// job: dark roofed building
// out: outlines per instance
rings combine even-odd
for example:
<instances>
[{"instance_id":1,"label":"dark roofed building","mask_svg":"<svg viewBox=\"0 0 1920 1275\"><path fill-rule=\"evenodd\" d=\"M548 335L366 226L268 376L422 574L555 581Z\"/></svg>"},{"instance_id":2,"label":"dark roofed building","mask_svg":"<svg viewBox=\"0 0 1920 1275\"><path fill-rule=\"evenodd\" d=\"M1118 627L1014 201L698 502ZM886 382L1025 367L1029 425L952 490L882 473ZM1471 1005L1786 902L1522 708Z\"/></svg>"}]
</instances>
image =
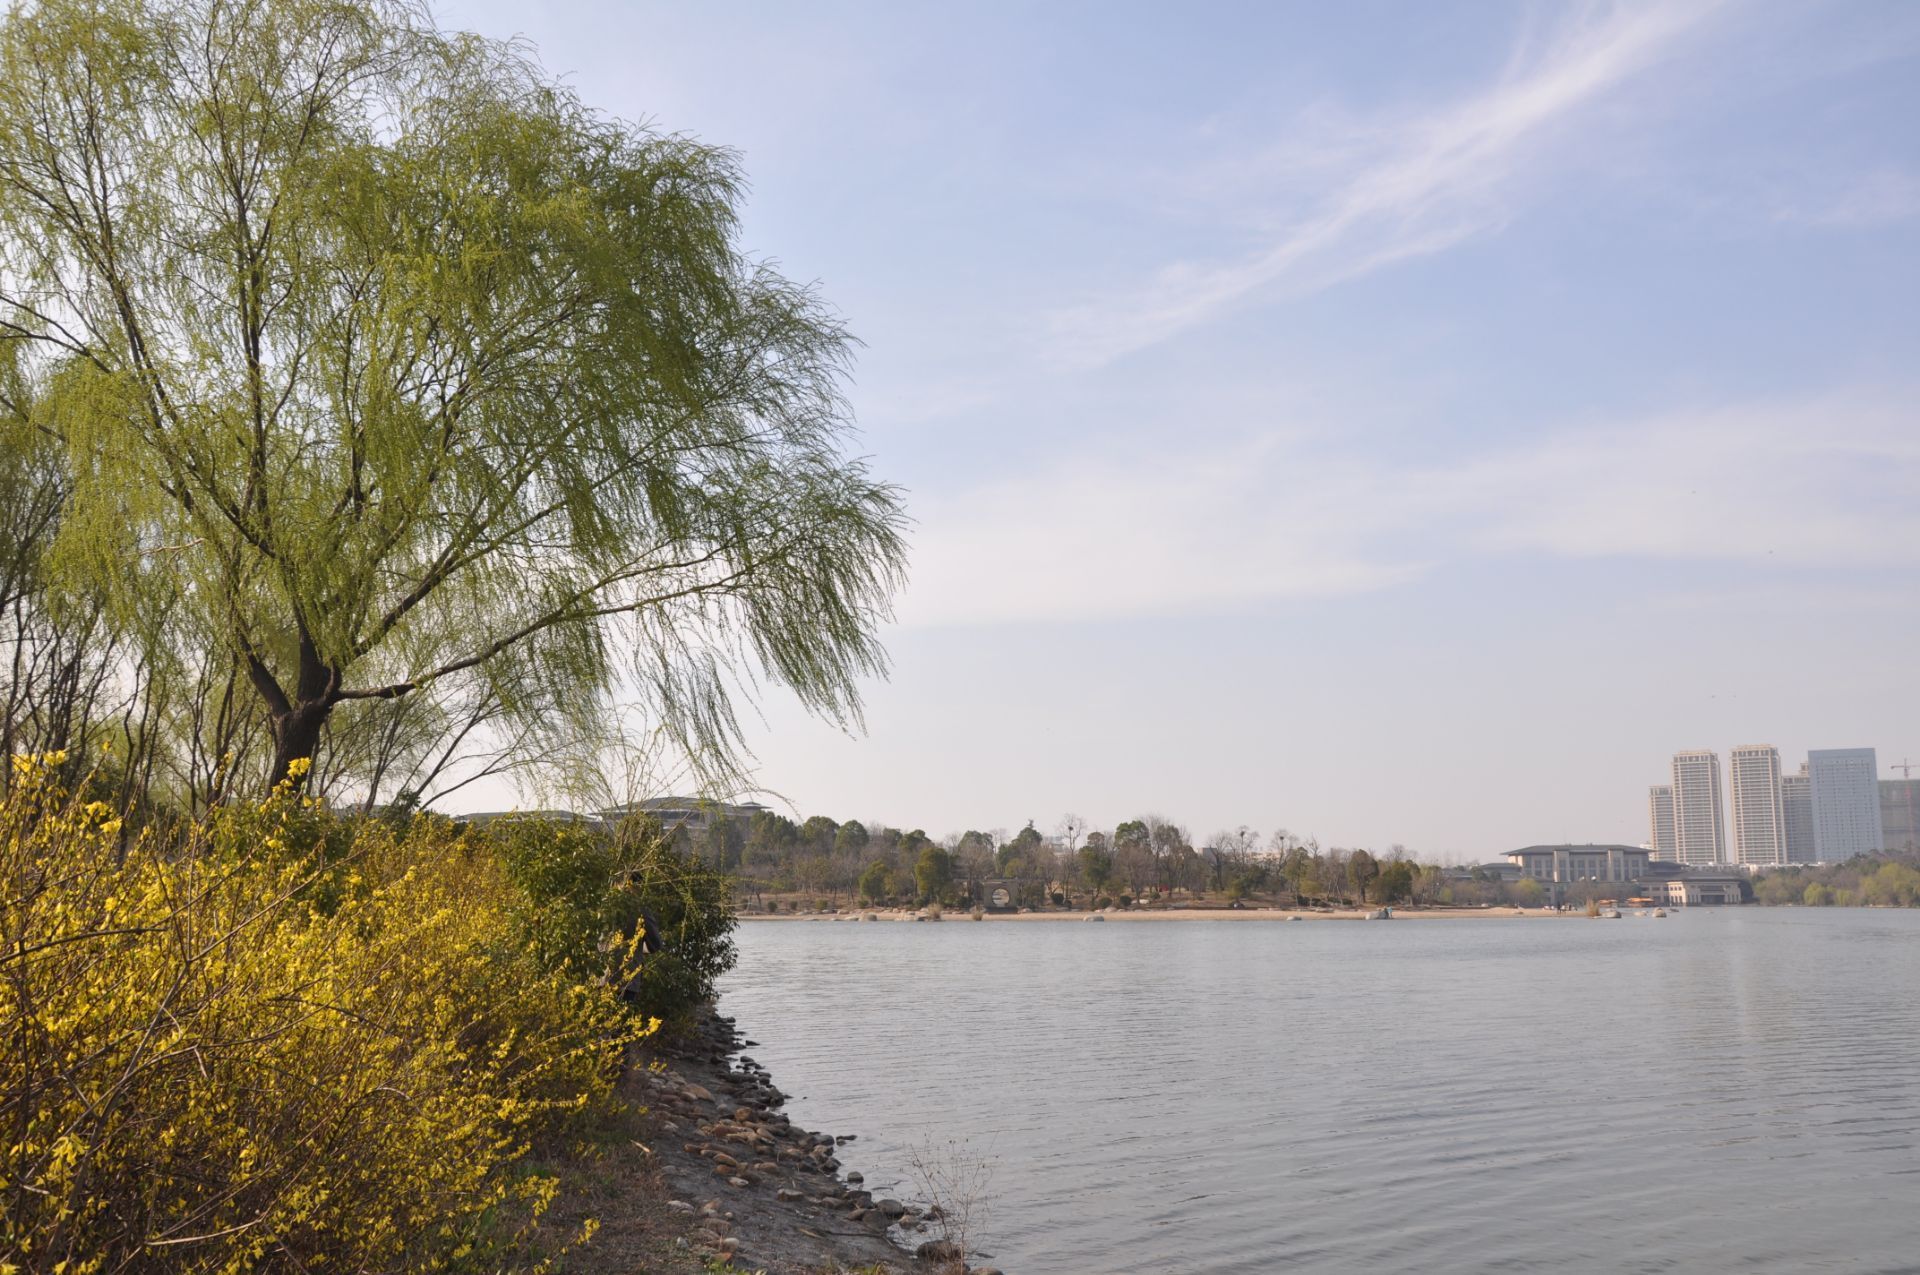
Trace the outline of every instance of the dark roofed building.
<instances>
[{"instance_id":1,"label":"dark roofed building","mask_svg":"<svg viewBox=\"0 0 1920 1275\"><path fill-rule=\"evenodd\" d=\"M652 816L667 834L682 829L697 837L716 823L734 821L744 823L767 808L757 803L727 803L695 797L661 797L615 806L599 812L602 819L611 824L636 814Z\"/></svg>"}]
</instances>

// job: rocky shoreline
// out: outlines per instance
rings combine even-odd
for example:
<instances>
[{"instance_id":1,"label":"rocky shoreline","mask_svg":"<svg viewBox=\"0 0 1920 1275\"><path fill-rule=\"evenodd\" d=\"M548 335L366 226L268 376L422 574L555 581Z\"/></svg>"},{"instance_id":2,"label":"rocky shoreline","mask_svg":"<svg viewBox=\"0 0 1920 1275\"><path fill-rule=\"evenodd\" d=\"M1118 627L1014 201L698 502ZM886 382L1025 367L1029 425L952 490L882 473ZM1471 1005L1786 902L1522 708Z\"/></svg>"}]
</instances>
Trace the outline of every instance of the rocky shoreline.
<instances>
[{"instance_id":1,"label":"rocky shoreline","mask_svg":"<svg viewBox=\"0 0 1920 1275\"><path fill-rule=\"evenodd\" d=\"M740 1051L750 1046L729 1018L709 1011L691 1032L643 1061L631 1084L648 1106L655 1139L651 1149L668 1210L686 1224L674 1244L697 1258L768 1275L815 1275L840 1271L998 1275L996 1268L967 1265L937 1209L876 1197L862 1188L859 1173L842 1174L838 1150L856 1137L801 1130L778 1110L786 1100L764 1068Z\"/></svg>"}]
</instances>

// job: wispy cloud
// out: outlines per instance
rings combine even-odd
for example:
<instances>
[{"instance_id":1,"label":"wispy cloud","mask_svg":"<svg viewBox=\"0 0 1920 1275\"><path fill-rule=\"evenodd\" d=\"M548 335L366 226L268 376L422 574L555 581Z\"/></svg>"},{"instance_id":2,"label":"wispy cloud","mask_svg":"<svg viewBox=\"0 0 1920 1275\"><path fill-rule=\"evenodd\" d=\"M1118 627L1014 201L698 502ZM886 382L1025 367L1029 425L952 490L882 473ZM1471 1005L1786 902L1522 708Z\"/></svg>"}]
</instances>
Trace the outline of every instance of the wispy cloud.
<instances>
[{"instance_id":1,"label":"wispy cloud","mask_svg":"<svg viewBox=\"0 0 1920 1275\"><path fill-rule=\"evenodd\" d=\"M1894 168L1880 168L1847 185L1825 192L1820 199L1783 205L1776 213L1776 219L1788 223L1835 229L1862 229L1891 224L1920 216L1920 176Z\"/></svg>"},{"instance_id":2,"label":"wispy cloud","mask_svg":"<svg viewBox=\"0 0 1920 1275\"><path fill-rule=\"evenodd\" d=\"M1530 42L1517 50L1494 86L1464 101L1355 133L1342 158L1319 149L1315 165L1329 174L1330 194L1302 217L1285 225L1254 253L1230 262L1170 262L1145 286L1087 301L1049 316L1052 350L1065 361L1094 366L1163 341L1254 297L1313 291L1405 259L1437 252L1502 225L1513 211L1512 178L1528 156L1573 117L1663 58L1718 5L1702 1L1582 9L1536 46Z\"/></svg>"},{"instance_id":3,"label":"wispy cloud","mask_svg":"<svg viewBox=\"0 0 1920 1275\"><path fill-rule=\"evenodd\" d=\"M1189 450L1005 481L920 505L922 527L904 619L917 625L1078 619L1215 610L1276 598L1321 597L1393 587L1443 564L1531 556L1565 559L1627 558L1809 567L1909 569L1920 538L1920 420L1910 388L1901 391L1675 412L1611 424L1554 430L1447 464L1398 464L1378 450L1331 455L1307 441L1245 443L1197 453Z\"/></svg>"},{"instance_id":4,"label":"wispy cloud","mask_svg":"<svg viewBox=\"0 0 1920 1275\"><path fill-rule=\"evenodd\" d=\"M1230 605L1259 597L1322 596L1383 588L1413 574L1418 564L1370 558L1361 549L1374 516L1362 502L1365 475L1359 469L1324 467L1311 487L1287 481L1285 455L1268 446L1250 445L1197 455L1191 453L1022 477L919 503L912 582L902 616L909 623L982 623L1165 614L1198 606Z\"/></svg>"}]
</instances>

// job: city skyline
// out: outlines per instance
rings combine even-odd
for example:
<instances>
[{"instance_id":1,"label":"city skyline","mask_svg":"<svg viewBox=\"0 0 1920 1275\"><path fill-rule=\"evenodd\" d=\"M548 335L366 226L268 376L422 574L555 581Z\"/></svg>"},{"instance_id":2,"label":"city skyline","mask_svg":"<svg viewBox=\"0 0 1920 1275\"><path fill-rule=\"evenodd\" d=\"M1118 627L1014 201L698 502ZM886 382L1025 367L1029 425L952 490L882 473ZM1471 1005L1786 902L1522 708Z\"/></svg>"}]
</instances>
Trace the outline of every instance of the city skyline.
<instances>
[{"instance_id":1,"label":"city skyline","mask_svg":"<svg viewBox=\"0 0 1920 1275\"><path fill-rule=\"evenodd\" d=\"M1731 863L1750 868L1821 862L1842 862L1857 855L1892 850L1920 851L1920 784L1905 759L1884 768L1903 772L1900 779L1882 775L1876 748L1809 749L1796 774L1784 771L1781 751L1771 743L1734 746L1727 759L1724 813L1719 754L1713 749L1680 750L1671 756L1671 782L1648 788L1648 848L1656 857L1694 866Z\"/></svg>"}]
</instances>

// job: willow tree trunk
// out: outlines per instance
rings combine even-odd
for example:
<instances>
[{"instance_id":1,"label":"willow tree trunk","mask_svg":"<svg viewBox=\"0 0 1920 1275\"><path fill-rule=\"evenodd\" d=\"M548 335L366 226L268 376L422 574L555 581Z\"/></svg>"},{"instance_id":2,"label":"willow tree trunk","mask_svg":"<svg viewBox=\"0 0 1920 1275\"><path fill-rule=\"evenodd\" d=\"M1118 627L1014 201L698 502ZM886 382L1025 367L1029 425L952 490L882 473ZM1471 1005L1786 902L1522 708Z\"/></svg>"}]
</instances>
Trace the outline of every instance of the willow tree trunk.
<instances>
[{"instance_id":1,"label":"willow tree trunk","mask_svg":"<svg viewBox=\"0 0 1920 1275\"><path fill-rule=\"evenodd\" d=\"M291 782L295 788L304 787L307 773L293 774L294 763L304 760L310 761L317 751L322 731L333 707L328 701L301 703L285 711L272 713L271 721L275 752L269 779L270 788L284 781Z\"/></svg>"},{"instance_id":2,"label":"willow tree trunk","mask_svg":"<svg viewBox=\"0 0 1920 1275\"><path fill-rule=\"evenodd\" d=\"M297 790L306 786L309 768L294 765L312 759L318 749L321 734L335 706L341 701L342 673L325 662L305 628L301 624L296 682L291 696L258 655L249 652L245 658L250 680L266 705L274 743L274 758L268 777L269 792L285 781Z\"/></svg>"}]
</instances>

